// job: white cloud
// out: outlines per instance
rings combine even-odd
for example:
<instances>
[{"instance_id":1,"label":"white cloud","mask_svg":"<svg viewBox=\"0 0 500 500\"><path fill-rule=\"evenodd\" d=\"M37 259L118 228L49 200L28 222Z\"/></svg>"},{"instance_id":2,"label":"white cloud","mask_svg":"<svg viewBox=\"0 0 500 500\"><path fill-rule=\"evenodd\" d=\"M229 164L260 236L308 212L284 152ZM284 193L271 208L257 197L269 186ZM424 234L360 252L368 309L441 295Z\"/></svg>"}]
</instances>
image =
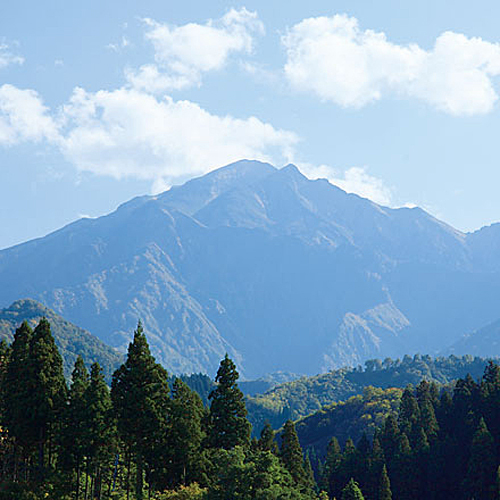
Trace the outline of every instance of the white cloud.
<instances>
[{"instance_id":1,"label":"white cloud","mask_svg":"<svg viewBox=\"0 0 500 500\"><path fill-rule=\"evenodd\" d=\"M243 8L239 10L232 9L217 21L210 20L205 24L190 23L182 26L170 26L145 18L147 29L146 37L153 45L155 62L141 66L138 71L126 70L126 79L135 88L151 92L174 90L200 84L204 73L221 69L226 65L232 53L251 53L254 41L254 35L263 33L264 28L256 13Z\"/></svg>"},{"instance_id":2,"label":"white cloud","mask_svg":"<svg viewBox=\"0 0 500 500\"><path fill-rule=\"evenodd\" d=\"M282 39L287 52L287 60L284 70L289 82L298 90L313 92L325 101L331 101L341 106L359 108L392 93L421 99L441 110L454 115L470 115L490 112L498 97L491 78L500 75L500 44L487 42L479 38L468 38L461 34L446 32L438 37L432 50L424 50L416 44L402 45L389 41L384 33L360 29L357 19L342 14L331 17L320 17L306 19L292 27Z\"/></svg>"},{"instance_id":3,"label":"white cloud","mask_svg":"<svg viewBox=\"0 0 500 500\"><path fill-rule=\"evenodd\" d=\"M362 197L367 198L380 205L389 206L393 205L392 193L390 188L382 180L367 173L366 167L352 167L342 172L326 165L315 166L310 164L300 164L300 169L311 179L325 178L332 183L349 193L354 193Z\"/></svg>"},{"instance_id":4,"label":"white cloud","mask_svg":"<svg viewBox=\"0 0 500 500\"><path fill-rule=\"evenodd\" d=\"M60 143L63 155L79 169L117 178L132 177L151 180L155 183L155 190L176 180L207 172L213 168L247 157L271 161L286 161L290 159L297 138L293 133L276 129L254 117L243 119L213 115L191 101L175 101L169 97L158 100L154 96L132 89L122 89L89 93L77 88L70 101L64 108L64 115L67 119L64 136Z\"/></svg>"},{"instance_id":5,"label":"white cloud","mask_svg":"<svg viewBox=\"0 0 500 500\"><path fill-rule=\"evenodd\" d=\"M24 63L24 58L16 54L12 53L10 46L6 43L0 43L0 69L1 69L13 64L17 64L20 65Z\"/></svg>"},{"instance_id":6,"label":"white cloud","mask_svg":"<svg viewBox=\"0 0 500 500\"><path fill-rule=\"evenodd\" d=\"M0 144L11 145L27 141L39 142L45 139L50 141L57 142L58 138L58 128L54 119L50 116L48 108L44 105L40 97L35 91L28 89L21 89L9 84L5 84L0 87Z\"/></svg>"}]
</instances>

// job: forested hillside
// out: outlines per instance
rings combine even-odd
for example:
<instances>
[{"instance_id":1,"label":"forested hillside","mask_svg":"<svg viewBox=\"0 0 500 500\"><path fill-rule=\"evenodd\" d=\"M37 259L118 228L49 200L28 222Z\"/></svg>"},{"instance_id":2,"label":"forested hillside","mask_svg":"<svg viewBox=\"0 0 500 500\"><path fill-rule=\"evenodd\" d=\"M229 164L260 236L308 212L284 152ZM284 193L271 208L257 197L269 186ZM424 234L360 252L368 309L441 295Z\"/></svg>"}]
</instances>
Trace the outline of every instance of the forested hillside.
<instances>
[{"instance_id":1,"label":"forested hillside","mask_svg":"<svg viewBox=\"0 0 500 500\"><path fill-rule=\"evenodd\" d=\"M44 317L49 320L55 341L63 360L63 368L65 377L69 380L75 361L79 355L83 357L88 367L94 362L98 362L103 371L106 381L110 384L112 374L123 361L124 356L87 331L71 323L44 305L34 300L25 299L16 301L9 307L0 311L0 338L10 343L19 324L25 320L33 327Z\"/></svg>"},{"instance_id":2,"label":"forested hillside","mask_svg":"<svg viewBox=\"0 0 500 500\"><path fill-rule=\"evenodd\" d=\"M127 500L324 500L339 499L408 500L455 498L493 500L499 495L500 427L500 367L490 361L478 383L469 375L445 387L426 380L403 389L366 387L362 394L332 405L295 423L288 418L276 439L269 423L262 428L259 439L251 438L251 428L236 366L227 354L221 362L206 404L180 377L170 380L167 371L153 359L140 323L129 346L126 360L113 374L110 391L100 366L93 362L89 373L81 356L76 359L69 387L64 377L62 359L52 335L49 321L43 317L33 330L25 320L16 330L12 346L0 343L0 499L35 500L105 499ZM443 379L469 366L477 369L481 361L473 358L423 359L417 357L386 363L385 374L378 373L378 381L423 376L409 367L426 365L435 378ZM365 370L352 371L362 380L384 369L383 364L369 362ZM200 393L207 389L198 375L189 380L200 384Z\"/></svg>"},{"instance_id":3,"label":"forested hillside","mask_svg":"<svg viewBox=\"0 0 500 500\"><path fill-rule=\"evenodd\" d=\"M309 415L335 402L348 400L351 396L363 394L366 387L372 386L380 388L404 387L409 384L415 385L424 380L441 384L446 384L470 374L475 378L480 377L488 363L486 359L467 355L460 357L454 356L434 358L417 355L412 357L406 356L401 359L371 360L366 362L364 367L344 368L312 377L303 377L297 380L282 384L263 394L247 398L249 417L255 429L261 429L267 419L275 429L281 427L288 418L295 419Z\"/></svg>"}]
</instances>

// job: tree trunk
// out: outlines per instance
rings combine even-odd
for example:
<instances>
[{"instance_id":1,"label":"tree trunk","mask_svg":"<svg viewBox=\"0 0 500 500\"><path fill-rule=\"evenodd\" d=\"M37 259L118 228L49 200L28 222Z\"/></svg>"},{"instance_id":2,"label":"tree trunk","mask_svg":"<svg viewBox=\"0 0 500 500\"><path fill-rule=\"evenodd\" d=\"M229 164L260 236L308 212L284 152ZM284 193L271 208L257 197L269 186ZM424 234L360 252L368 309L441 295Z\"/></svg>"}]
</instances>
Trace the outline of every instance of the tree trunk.
<instances>
[{"instance_id":1,"label":"tree trunk","mask_svg":"<svg viewBox=\"0 0 500 500\"><path fill-rule=\"evenodd\" d=\"M130 471L131 459L131 455L130 451L128 456L127 473L127 478L126 482L127 494L127 500L129 500L130 488Z\"/></svg>"},{"instance_id":2,"label":"tree trunk","mask_svg":"<svg viewBox=\"0 0 500 500\"><path fill-rule=\"evenodd\" d=\"M76 488L75 492L76 496L76 500L79 500L80 481L80 461L78 458L77 463L77 471Z\"/></svg>"},{"instance_id":3,"label":"tree trunk","mask_svg":"<svg viewBox=\"0 0 500 500\"><path fill-rule=\"evenodd\" d=\"M139 454L137 458L137 462L136 467L137 467L136 474L136 499L139 500L143 500L143 458L141 454Z\"/></svg>"},{"instance_id":4,"label":"tree trunk","mask_svg":"<svg viewBox=\"0 0 500 500\"><path fill-rule=\"evenodd\" d=\"M86 475L85 479L84 496L84 500L87 500L88 482L89 472L90 465L89 464L89 460L87 457L86 464Z\"/></svg>"}]
</instances>

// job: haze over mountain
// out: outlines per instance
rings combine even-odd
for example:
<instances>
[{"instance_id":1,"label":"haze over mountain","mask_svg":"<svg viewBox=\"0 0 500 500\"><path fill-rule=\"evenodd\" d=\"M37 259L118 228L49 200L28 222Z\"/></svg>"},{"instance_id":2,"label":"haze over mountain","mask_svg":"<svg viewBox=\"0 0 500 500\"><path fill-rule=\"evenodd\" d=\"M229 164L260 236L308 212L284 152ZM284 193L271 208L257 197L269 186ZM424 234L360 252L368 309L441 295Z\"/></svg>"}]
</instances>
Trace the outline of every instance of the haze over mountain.
<instances>
[{"instance_id":1,"label":"haze over mountain","mask_svg":"<svg viewBox=\"0 0 500 500\"><path fill-rule=\"evenodd\" d=\"M10 344L16 330L25 319L33 329L44 316L50 323L56 344L63 359L64 376L69 380L77 357L80 354L89 369L93 362L98 362L108 383L110 383L113 372L123 363L125 357L88 332L66 320L47 307L33 300L17 300L7 308L0 310L0 339L6 339Z\"/></svg>"},{"instance_id":2,"label":"haze over mountain","mask_svg":"<svg viewBox=\"0 0 500 500\"><path fill-rule=\"evenodd\" d=\"M435 353L446 349L466 333L500 318L497 298L500 291L500 224L466 235L417 208L390 209L344 191L324 180L309 180L292 164L279 170L266 163L244 160L199 177L157 196L142 196L120 206L114 213L95 219L82 219L47 236L0 251L0 305L6 306L17 299L32 296L113 346L124 350L140 317L156 356L171 372L205 372L213 376L225 351L234 358L244 376L253 377L281 370L299 373L316 373L345 364L356 364L373 357L395 357L414 352Z\"/></svg>"}]
</instances>

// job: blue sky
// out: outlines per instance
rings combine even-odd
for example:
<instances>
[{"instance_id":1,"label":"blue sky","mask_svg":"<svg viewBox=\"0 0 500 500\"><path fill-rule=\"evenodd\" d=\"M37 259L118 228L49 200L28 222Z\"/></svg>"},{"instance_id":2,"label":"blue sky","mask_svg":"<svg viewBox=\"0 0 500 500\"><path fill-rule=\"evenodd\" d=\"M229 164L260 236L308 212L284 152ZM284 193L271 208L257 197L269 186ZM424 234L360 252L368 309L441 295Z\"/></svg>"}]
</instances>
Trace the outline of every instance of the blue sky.
<instances>
[{"instance_id":1,"label":"blue sky","mask_svg":"<svg viewBox=\"0 0 500 500\"><path fill-rule=\"evenodd\" d=\"M170 1L40 2L20 0L3 4L0 16L0 249L42 235L82 216L100 216L135 195L156 192L242 157L265 159L278 166L293 162L309 177L326 177L346 189L391 206L418 205L461 230L470 231L500 219L498 151L500 123L500 33L498 29L500 3L492 1L425 1L415 2L387 1L231 2Z\"/></svg>"}]
</instances>

